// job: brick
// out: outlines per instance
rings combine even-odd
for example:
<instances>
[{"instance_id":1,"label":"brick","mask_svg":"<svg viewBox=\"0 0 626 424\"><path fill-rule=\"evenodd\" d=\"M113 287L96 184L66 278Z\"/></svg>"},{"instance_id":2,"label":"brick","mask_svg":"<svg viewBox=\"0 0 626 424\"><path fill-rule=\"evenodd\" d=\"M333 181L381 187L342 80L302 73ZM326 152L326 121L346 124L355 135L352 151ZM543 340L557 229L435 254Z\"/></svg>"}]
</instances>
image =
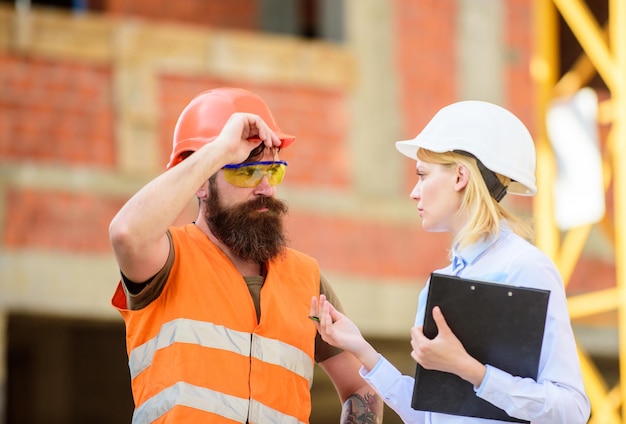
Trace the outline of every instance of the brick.
<instances>
[{"instance_id":1,"label":"brick","mask_svg":"<svg viewBox=\"0 0 626 424\"><path fill-rule=\"evenodd\" d=\"M5 57L1 59L0 98L0 109L7 118L0 120L0 157L12 160L25 160L41 162L57 162L69 164L94 165L105 168L113 165L115 159L114 128L111 93L111 71L109 67L62 60Z\"/></svg>"},{"instance_id":2,"label":"brick","mask_svg":"<svg viewBox=\"0 0 626 424\"><path fill-rule=\"evenodd\" d=\"M535 99L534 84L531 77L529 64L533 46L533 32L528 30L533 27L532 16L533 3L525 0L507 0L506 26L505 41L509 52L506 67L506 82L507 93L505 106L518 116L527 126L532 134L534 133L537 118L534 111L535 107Z\"/></svg>"},{"instance_id":3,"label":"brick","mask_svg":"<svg viewBox=\"0 0 626 424\"><path fill-rule=\"evenodd\" d=\"M393 4L396 27L396 68L399 80L400 103L399 108L402 112L402 138L413 138L438 110L445 105L457 100L456 74L457 70L456 61L455 33L456 21L456 2L449 0L396 0ZM410 192L415 183L415 163L406 160L405 185L406 191Z\"/></svg>"},{"instance_id":4,"label":"brick","mask_svg":"<svg viewBox=\"0 0 626 424\"><path fill-rule=\"evenodd\" d=\"M23 189L12 188L7 190L5 202L6 206L6 218L4 222L4 248L9 250L14 249L47 249L57 251L84 253L111 253L108 235L108 226L113 217L122 206L125 200L84 193L47 192L34 189Z\"/></svg>"},{"instance_id":5,"label":"brick","mask_svg":"<svg viewBox=\"0 0 626 424\"><path fill-rule=\"evenodd\" d=\"M415 225L398 224L391 222L376 221L352 217L330 216L305 213L301 211L291 211L287 222L287 229L292 246L316 258L319 262L323 270L375 279L416 279L428 274L435 269L445 266L449 262L446 256L449 249L450 240L448 235L423 232L418 221Z\"/></svg>"}]
</instances>

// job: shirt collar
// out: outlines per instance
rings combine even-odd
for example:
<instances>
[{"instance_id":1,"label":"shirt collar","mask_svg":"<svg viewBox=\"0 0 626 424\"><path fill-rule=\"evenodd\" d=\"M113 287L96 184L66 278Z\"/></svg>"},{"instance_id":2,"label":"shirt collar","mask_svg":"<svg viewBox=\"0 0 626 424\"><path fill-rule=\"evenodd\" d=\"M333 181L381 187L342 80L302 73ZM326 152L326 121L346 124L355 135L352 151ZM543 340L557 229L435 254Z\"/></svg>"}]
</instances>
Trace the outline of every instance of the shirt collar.
<instances>
[{"instance_id":1,"label":"shirt collar","mask_svg":"<svg viewBox=\"0 0 626 424\"><path fill-rule=\"evenodd\" d=\"M464 268L467 264L472 264L487 250L500 239L511 233L511 230L507 222L503 220L500 223L500 230L498 234L493 235L488 238L475 243L458 250L458 245L454 245L452 248L452 268L453 272L457 272Z\"/></svg>"}]
</instances>

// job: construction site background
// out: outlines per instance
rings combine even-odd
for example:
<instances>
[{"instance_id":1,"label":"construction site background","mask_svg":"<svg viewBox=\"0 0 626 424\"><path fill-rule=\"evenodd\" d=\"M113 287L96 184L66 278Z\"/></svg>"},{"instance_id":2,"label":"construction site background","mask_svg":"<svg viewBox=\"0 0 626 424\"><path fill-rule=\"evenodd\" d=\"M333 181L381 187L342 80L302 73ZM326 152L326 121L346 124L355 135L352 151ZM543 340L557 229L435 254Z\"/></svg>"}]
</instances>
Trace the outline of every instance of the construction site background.
<instances>
[{"instance_id":1,"label":"construction site background","mask_svg":"<svg viewBox=\"0 0 626 424\"><path fill-rule=\"evenodd\" d=\"M409 192L415 182L414 165L396 152L393 142L414 136L440 107L460 99L488 100L510 109L537 135L544 124L537 112L538 89L531 72L536 30L536 2L525 0L250 0L18 1L0 1L0 358L0 423L96 423L129 422L132 408L123 323L109 303L119 277L108 239L108 223L133 192L164 170L171 148L171 136L179 112L196 93L217 86L239 86L255 92L267 101L282 129L297 136L295 144L280 155L290 163L287 177L277 192L291 207L287 225L291 245L317 258L339 295L346 310L370 340L405 373L413 374L409 340L419 293L431 271L447 264L448 236L424 232ZM616 287L615 252L604 231L594 226L566 286L570 297ZM617 322L613 312L577 318L573 323L580 347L596 365L607 388L619 381ZM340 406L331 383L317 369L313 389L312 424L338 421ZM578 59L582 48L559 16L559 58L562 72ZM515 211L537 221L533 199L508 197L503 201ZM591 2L588 6L599 23L608 20L608 2ZM598 76L587 84L604 100L610 93ZM400 423L399 417L387 409L384 423ZM598 123L599 135L605 137L608 126Z\"/></svg>"}]
</instances>

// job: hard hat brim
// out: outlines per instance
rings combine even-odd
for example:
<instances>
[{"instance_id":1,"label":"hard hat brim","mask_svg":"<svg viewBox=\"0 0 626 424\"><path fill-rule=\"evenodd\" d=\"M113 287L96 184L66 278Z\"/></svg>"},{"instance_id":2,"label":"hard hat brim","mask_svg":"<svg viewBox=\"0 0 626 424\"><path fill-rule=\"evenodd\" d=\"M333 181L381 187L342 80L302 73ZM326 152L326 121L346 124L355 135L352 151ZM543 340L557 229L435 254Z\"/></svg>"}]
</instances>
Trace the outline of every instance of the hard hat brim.
<instances>
[{"instance_id":1,"label":"hard hat brim","mask_svg":"<svg viewBox=\"0 0 626 424\"><path fill-rule=\"evenodd\" d=\"M403 140L395 142L396 149L403 155L414 160L417 160L417 152L420 147L434 152L441 153L445 151L451 151L448 149L444 150L438 149L434 146L424 146L419 143L416 136L416 138L408 140ZM537 188L535 184L522 184L513 180L507 189L507 192L515 195L528 196L534 196L537 192Z\"/></svg>"},{"instance_id":2,"label":"hard hat brim","mask_svg":"<svg viewBox=\"0 0 626 424\"><path fill-rule=\"evenodd\" d=\"M402 154L412 159L417 160L417 151L419 148L414 139L410 139L412 140L407 140L397 141L395 144L397 150Z\"/></svg>"}]
</instances>

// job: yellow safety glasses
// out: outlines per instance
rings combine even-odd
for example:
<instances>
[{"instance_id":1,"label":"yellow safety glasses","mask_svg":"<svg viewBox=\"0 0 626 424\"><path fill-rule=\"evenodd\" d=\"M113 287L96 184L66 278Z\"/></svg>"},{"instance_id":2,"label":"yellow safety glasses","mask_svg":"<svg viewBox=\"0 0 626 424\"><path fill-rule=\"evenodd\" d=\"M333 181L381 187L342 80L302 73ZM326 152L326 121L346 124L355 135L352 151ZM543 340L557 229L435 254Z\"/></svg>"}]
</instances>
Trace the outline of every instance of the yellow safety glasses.
<instances>
[{"instance_id":1,"label":"yellow safety glasses","mask_svg":"<svg viewBox=\"0 0 626 424\"><path fill-rule=\"evenodd\" d=\"M259 162L253 162L225 165L222 169L224 173L224 177L227 182L238 187L243 187L248 188L255 187L260 184L264 176L267 177L268 182L272 187L282 182L288 164L284 161L261 161Z\"/></svg>"}]
</instances>

